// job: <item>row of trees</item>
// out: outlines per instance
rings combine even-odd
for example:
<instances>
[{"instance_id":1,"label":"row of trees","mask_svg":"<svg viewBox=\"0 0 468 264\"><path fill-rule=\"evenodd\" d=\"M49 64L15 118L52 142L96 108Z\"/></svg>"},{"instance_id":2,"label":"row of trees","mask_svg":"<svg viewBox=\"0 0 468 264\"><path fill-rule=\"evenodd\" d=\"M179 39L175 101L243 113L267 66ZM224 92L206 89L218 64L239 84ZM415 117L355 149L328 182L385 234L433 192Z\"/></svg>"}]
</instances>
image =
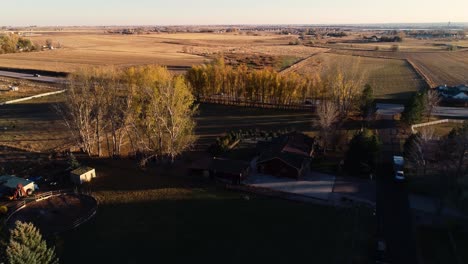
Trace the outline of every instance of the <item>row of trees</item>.
<instances>
[{"instance_id":1,"label":"row of trees","mask_svg":"<svg viewBox=\"0 0 468 264\"><path fill-rule=\"evenodd\" d=\"M128 152L139 154L143 165L149 160L155 158L168 158L173 159L194 143L195 137L193 133L194 125L193 116L197 109L194 103L194 98L183 76L175 76L164 67L156 66L142 66L121 70L110 68L99 68L83 69L71 75L65 102L57 108L81 149L88 154L101 156L106 155L113 157L121 156L123 146L129 146Z\"/></svg>"},{"instance_id":2,"label":"row of trees","mask_svg":"<svg viewBox=\"0 0 468 264\"><path fill-rule=\"evenodd\" d=\"M16 35L5 35L0 37L0 54L21 52L37 51L42 49L39 45L33 43L30 39L22 38Z\"/></svg>"},{"instance_id":3,"label":"row of trees","mask_svg":"<svg viewBox=\"0 0 468 264\"><path fill-rule=\"evenodd\" d=\"M346 61L342 61L327 68L323 68L314 75L305 77L294 73L279 73L271 69L251 70L245 65L241 65L236 68L226 65L222 58L211 63L192 67L187 74L187 79L190 84L197 99L201 101L212 100L232 102L242 105L269 105L279 107L297 104L301 105L310 100L332 100L340 107L340 113L345 113L350 111L355 98L359 95L362 89L365 75L360 71L358 63L350 63Z\"/></svg>"}]
</instances>

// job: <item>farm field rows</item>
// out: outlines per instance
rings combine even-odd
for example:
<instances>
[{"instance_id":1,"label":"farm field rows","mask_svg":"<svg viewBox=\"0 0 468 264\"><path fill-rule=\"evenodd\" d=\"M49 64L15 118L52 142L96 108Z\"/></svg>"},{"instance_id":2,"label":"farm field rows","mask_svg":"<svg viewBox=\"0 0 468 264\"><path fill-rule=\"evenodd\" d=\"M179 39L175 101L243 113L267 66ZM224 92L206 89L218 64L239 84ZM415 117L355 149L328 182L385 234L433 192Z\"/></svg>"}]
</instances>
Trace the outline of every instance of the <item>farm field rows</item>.
<instances>
[{"instance_id":1,"label":"farm field rows","mask_svg":"<svg viewBox=\"0 0 468 264\"><path fill-rule=\"evenodd\" d=\"M468 83L468 52L462 52L429 53L416 54L416 53L408 55L408 59L412 61L430 80L433 85L456 85Z\"/></svg>"},{"instance_id":2,"label":"farm field rows","mask_svg":"<svg viewBox=\"0 0 468 264\"><path fill-rule=\"evenodd\" d=\"M424 87L425 83L411 67L407 62L403 60L362 57L347 55L340 55L329 53L323 53L309 59L309 63L302 64L300 67L294 69L297 73L305 75L313 73L317 70L318 62L325 67L332 65L339 65L345 63L357 64L360 70L363 71L366 78L366 82L370 84L374 89L376 98L383 100L403 100L408 98L414 92Z\"/></svg>"}]
</instances>

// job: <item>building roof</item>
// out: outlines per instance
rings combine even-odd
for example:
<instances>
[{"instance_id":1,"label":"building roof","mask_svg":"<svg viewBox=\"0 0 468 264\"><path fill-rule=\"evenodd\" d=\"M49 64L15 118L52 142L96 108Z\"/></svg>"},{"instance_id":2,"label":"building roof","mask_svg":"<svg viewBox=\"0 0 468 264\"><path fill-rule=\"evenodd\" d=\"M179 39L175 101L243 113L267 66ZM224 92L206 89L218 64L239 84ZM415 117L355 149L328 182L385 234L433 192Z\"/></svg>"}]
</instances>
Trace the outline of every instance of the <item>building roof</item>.
<instances>
[{"instance_id":1,"label":"building roof","mask_svg":"<svg viewBox=\"0 0 468 264\"><path fill-rule=\"evenodd\" d=\"M17 188L18 184L25 186L34 182L25 179L14 176L6 175L2 176L0 176L0 185L8 188L15 189Z\"/></svg>"},{"instance_id":2,"label":"building roof","mask_svg":"<svg viewBox=\"0 0 468 264\"><path fill-rule=\"evenodd\" d=\"M82 166L72 171L71 173L77 175L82 175L91 171L94 170L93 168L84 166Z\"/></svg>"},{"instance_id":3,"label":"building roof","mask_svg":"<svg viewBox=\"0 0 468 264\"><path fill-rule=\"evenodd\" d=\"M295 132L283 135L277 138L268 144L269 143L264 143L257 145L262 149L262 153L257 162L260 163L268 161L277 158L285 162L291 166L297 169L301 169L303 164L305 160L309 160L313 152L315 142L315 138L311 138L306 135L301 133Z\"/></svg>"}]
</instances>

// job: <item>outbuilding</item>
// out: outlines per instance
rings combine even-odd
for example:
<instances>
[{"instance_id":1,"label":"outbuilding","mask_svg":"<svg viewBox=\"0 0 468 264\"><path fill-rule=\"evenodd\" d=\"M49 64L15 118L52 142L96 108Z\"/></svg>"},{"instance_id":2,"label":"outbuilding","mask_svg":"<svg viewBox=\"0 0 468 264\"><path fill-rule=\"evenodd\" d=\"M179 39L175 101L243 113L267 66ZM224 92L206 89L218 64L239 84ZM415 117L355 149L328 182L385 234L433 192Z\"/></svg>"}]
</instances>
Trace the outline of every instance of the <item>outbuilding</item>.
<instances>
[{"instance_id":1,"label":"outbuilding","mask_svg":"<svg viewBox=\"0 0 468 264\"><path fill-rule=\"evenodd\" d=\"M96 174L95 169L88 167L83 166L76 169L71 172L70 177L71 181L75 184L82 184L86 182L92 182L90 181L94 178L96 178Z\"/></svg>"}]
</instances>

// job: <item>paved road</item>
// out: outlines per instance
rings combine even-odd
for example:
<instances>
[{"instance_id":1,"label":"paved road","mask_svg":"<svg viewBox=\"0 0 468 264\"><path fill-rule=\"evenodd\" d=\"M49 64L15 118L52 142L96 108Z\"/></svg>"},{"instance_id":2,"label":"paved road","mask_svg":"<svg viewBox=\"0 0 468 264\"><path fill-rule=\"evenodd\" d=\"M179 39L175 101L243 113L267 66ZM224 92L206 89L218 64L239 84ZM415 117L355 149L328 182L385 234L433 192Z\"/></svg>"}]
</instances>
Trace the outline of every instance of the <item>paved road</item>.
<instances>
[{"instance_id":1,"label":"paved road","mask_svg":"<svg viewBox=\"0 0 468 264\"><path fill-rule=\"evenodd\" d=\"M397 182L393 181L393 171L391 162L393 154L398 154L399 150L398 137L395 121L379 116L385 124L386 129L379 130L380 136L383 143L382 152L382 164L378 166L377 175L377 207L378 235L384 238L387 246L387 252L388 262L394 264L418 264L415 235L413 231L413 224L411 212L409 204L408 191L405 183Z\"/></svg>"},{"instance_id":2,"label":"paved road","mask_svg":"<svg viewBox=\"0 0 468 264\"><path fill-rule=\"evenodd\" d=\"M412 217L409 205L407 186L403 183L398 183L393 180L391 169L391 163L387 168L383 167L379 172L379 177L377 181L377 213L381 234L385 239L387 246L387 254L390 263L399 264L417 264L418 262L415 236L412 223Z\"/></svg>"},{"instance_id":3,"label":"paved road","mask_svg":"<svg viewBox=\"0 0 468 264\"><path fill-rule=\"evenodd\" d=\"M468 108L460 107L436 107L433 114L435 116L445 117L468 118ZM386 115L390 116L401 113L404 109L404 105L394 104L377 104L378 109L378 113L382 115Z\"/></svg>"},{"instance_id":4,"label":"paved road","mask_svg":"<svg viewBox=\"0 0 468 264\"><path fill-rule=\"evenodd\" d=\"M50 83L63 83L65 80L65 78L55 77L46 76L36 77L32 74L14 72L6 71L0 71L0 76L13 78L30 80L35 81Z\"/></svg>"}]
</instances>

